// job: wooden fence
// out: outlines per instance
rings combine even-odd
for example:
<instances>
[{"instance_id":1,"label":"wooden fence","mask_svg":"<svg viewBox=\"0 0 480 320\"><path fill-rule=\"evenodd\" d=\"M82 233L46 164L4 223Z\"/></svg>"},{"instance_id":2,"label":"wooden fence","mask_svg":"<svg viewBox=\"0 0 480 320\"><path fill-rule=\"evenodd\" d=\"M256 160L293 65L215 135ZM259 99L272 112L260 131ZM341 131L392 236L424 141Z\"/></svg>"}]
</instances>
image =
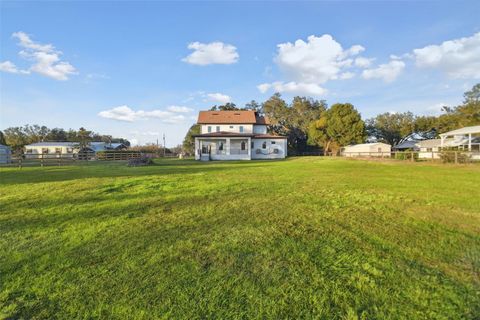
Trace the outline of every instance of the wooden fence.
<instances>
[{"instance_id":1,"label":"wooden fence","mask_svg":"<svg viewBox=\"0 0 480 320\"><path fill-rule=\"evenodd\" d=\"M18 167L35 166L57 166L78 164L78 165L91 163L93 161L126 161L135 158L140 158L143 153L136 151L116 151L114 152L101 152L95 153L91 152L71 153L39 154L28 154L10 155L3 157L5 158L0 157L0 166L14 166Z\"/></svg>"},{"instance_id":2,"label":"wooden fence","mask_svg":"<svg viewBox=\"0 0 480 320\"><path fill-rule=\"evenodd\" d=\"M480 162L480 152L460 151L403 151L381 152L342 152L341 156L349 158L359 158L382 159L390 159L414 162L423 161L432 161L446 163L467 163Z\"/></svg>"}]
</instances>

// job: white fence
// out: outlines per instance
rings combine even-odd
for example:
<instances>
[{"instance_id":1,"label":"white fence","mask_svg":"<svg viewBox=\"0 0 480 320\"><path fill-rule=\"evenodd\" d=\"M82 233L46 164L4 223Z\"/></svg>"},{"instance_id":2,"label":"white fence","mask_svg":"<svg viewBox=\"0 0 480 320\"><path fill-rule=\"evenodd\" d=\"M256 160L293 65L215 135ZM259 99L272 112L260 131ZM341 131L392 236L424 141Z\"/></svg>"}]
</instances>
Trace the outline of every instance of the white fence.
<instances>
[{"instance_id":1,"label":"white fence","mask_svg":"<svg viewBox=\"0 0 480 320\"><path fill-rule=\"evenodd\" d=\"M431 151L394 151L390 152L342 152L340 156L351 158L361 158L384 159L406 160L414 162L417 161L434 161L448 163L467 163L480 162L480 152L460 151L437 151L439 152Z\"/></svg>"}]
</instances>

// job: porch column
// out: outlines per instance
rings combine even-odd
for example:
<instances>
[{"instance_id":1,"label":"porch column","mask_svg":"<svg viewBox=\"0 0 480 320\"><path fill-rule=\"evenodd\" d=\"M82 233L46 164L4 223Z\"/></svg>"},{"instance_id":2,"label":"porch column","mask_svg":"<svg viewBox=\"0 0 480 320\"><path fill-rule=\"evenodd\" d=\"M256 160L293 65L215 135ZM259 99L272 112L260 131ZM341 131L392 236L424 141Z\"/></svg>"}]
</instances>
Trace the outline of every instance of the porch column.
<instances>
[{"instance_id":1,"label":"porch column","mask_svg":"<svg viewBox=\"0 0 480 320\"><path fill-rule=\"evenodd\" d=\"M471 132L468 136L468 150L471 151L472 149L472 136Z\"/></svg>"},{"instance_id":2,"label":"porch column","mask_svg":"<svg viewBox=\"0 0 480 320\"><path fill-rule=\"evenodd\" d=\"M444 146L444 142L445 136L442 135L441 138L441 148L445 147Z\"/></svg>"},{"instance_id":3,"label":"porch column","mask_svg":"<svg viewBox=\"0 0 480 320\"><path fill-rule=\"evenodd\" d=\"M226 138L226 155L230 155L230 138Z\"/></svg>"},{"instance_id":4,"label":"porch column","mask_svg":"<svg viewBox=\"0 0 480 320\"><path fill-rule=\"evenodd\" d=\"M199 159L201 155L200 156L199 151L201 148L200 143L201 145L200 139L196 138L195 137L194 152L195 159Z\"/></svg>"},{"instance_id":5,"label":"porch column","mask_svg":"<svg viewBox=\"0 0 480 320\"><path fill-rule=\"evenodd\" d=\"M251 160L251 139L249 136L248 141L247 149L248 151L248 156Z\"/></svg>"}]
</instances>

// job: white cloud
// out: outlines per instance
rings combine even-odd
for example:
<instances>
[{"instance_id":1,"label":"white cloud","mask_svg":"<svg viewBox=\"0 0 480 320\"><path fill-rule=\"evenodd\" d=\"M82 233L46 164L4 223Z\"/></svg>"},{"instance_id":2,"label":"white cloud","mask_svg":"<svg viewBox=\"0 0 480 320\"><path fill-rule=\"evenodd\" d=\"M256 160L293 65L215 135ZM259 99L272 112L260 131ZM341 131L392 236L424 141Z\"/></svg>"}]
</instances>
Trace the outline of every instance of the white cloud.
<instances>
[{"instance_id":1,"label":"white cloud","mask_svg":"<svg viewBox=\"0 0 480 320\"><path fill-rule=\"evenodd\" d=\"M264 83L262 84L261 84L257 86L258 90L262 93L266 93L272 86L272 85L268 83Z\"/></svg>"},{"instance_id":2,"label":"white cloud","mask_svg":"<svg viewBox=\"0 0 480 320\"><path fill-rule=\"evenodd\" d=\"M308 37L306 42L300 39L294 43L286 42L278 45L278 53L275 60L278 65L298 82L321 84L333 79L338 79L342 70L352 66L353 60L351 57L356 55L363 51L363 47L359 45L355 45L345 51L340 44L329 35L326 34L319 37L313 35Z\"/></svg>"},{"instance_id":3,"label":"white cloud","mask_svg":"<svg viewBox=\"0 0 480 320\"><path fill-rule=\"evenodd\" d=\"M377 67L372 69L367 69L362 72L362 77L365 79L381 79L387 82L391 82L395 80L402 72L405 67L405 62L398 60L392 60L386 64L381 64Z\"/></svg>"},{"instance_id":4,"label":"white cloud","mask_svg":"<svg viewBox=\"0 0 480 320\"><path fill-rule=\"evenodd\" d=\"M355 75L355 73L351 72L344 72L339 75L339 79L344 80L350 79L354 77Z\"/></svg>"},{"instance_id":5,"label":"white cloud","mask_svg":"<svg viewBox=\"0 0 480 320\"><path fill-rule=\"evenodd\" d=\"M374 59L373 58L357 57L354 62L355 66L359 67L360 68L368 68L371 64Z\"/></svg>"},{"instance_id":6,"label":"white cloud","mask_svg":"<svg viewBox=\"0 0 480 320\"><path fill-rule=\"evenodd\" d=\"M60 57L63 53L61 51L55 50L54 46L50 44L43 44L37 43L30 39L29 35L23 32L14 32L11 37L19 39L18 45L24 49L19 52L19 55L23 58L32 61L33 65L27 70L18 70L12 62L6 61L1 64L0 71L15 73L29 74L32 71L57 80L68 80L69 75L77 74L76 70L69 62L61 61Z\"/></svg>"},{"instance_id":7,"label":"white cloud","mask_svg":"<svg viewBox=\"0 0 480 320\"><path fill-rule=\"evenodd\" d=\"M438 68L447 74L450 78L467 78L480 79L480 32L470 37L466 37L443 42L439 45L430 45L423 48L413 50L413 54L418 67L433 68Z\"/></svg>"},{"instance_id":8,"label":"white cloud","mask_svg":"<svg viewBox=\"0 0 480 320\"><path fill-rule=\"evenodd\" d=\"M26 33L19 31L21 32L16 32L12 34L12 37L17 38L19 41L19 45L27 49L31 49L35 51L47 52L51 52L55 50L54 49L53 45L49 44L44 45L37 43L33 42L30 38Z\"/></svg>"},{"instance_id":9,"label":"white cloud","mask_svg":"<svg viewBox=\"0 0 480 320\"><path fill-rule=\"evenodd\" d=\"M178 113L187 113L193 111L193 110L194 109L183 106L171 106L167 107L167 110L171 112Z\"/></svg>"},{"instance_id":10,"label":"white cloud","mask_svg":"<svg viewBox=\"0 0 480 320\"><path fill-rule=\"evenodd\" d=\"M208 100L224 104L225 104L232 101L231 97L227 95L219 93L209 93L211 94L207 94L206 96Z\"/></svg>"},{"instance_id":11,"label":"white cloud","mask_svg":"<svg viewBox=\"0 0 480 320\"><path fill-rule=\"evenodd\" d=\"M28 74L30 72L26 70L21 70L17 68L15 64L10 61L5 61L0 63L0 71L17 74L20 73L24 74Z\"/></svg>"},{"instance_id":12,"label":"white cloud","mask_svg":"<svg viewBox=\"0 0 480 320\"><path fill-rule=\"evenodd\" d=\"M197 42L193 42L188 45L188 49L195 50L191 54L181 60L191 64L199 65L220 64L232 64L237 62L239 58L239 55L235 46L222 43L224 42L213 42L208 44Z\"/></svg>"},{"instance_id":13,"label":"white cloud","mask_svg":"<svg viewBox=\"0 0 480 320\"><path fill-rule=\"evenodd\" d=\"M324 96L328 91L321 85L331 80L345 80L353 78L356 74L351 70L359 64L366 65L371 59L355 57L366 49L360 45L354 45L345 50L331 35L326 34L319 37L312 35L308 37L306 41L299 39L292 43L288 42L279 44L277 54L274 60L281 70L285 72L286 76L289 81L278 81L270 83L264 83L257 86L258 90L263 93L272 90L278 92L286 92L294 94L303 94L317 96ZM358 60L357 64L354 63Z\"/></svg>"},{"instance_id":14,"label":"white cloud","mask_svg":"<svg viewBox=\"0 0 480 320\"><path fill-rule=\"evenodd\" d=\"M165 123L179 123L185 121L185 116L176 114L174 112L161 110L156 110L146 111L142 110L134 111L129 107L125 105L117 107L111 109L99 112L98 115L101 117L121 121L132 122L137 120L158 119Z\"/></svg>"},{"instance_id":15,"label":"white cloud","mask_svg":"<svg viewBox=\"0 0 480 320\"><path fill-rule=\"evenodd\" d=\"M283 93L283 92L295 94L300 94L316 96L321 96L326 94L328 91L317 84L313 83L295 82L290 82L286 83L278 81L277 82L261 84L257 86L260 92L264 93L271 89L275 92Z\"/></svg>"}]
</instances>

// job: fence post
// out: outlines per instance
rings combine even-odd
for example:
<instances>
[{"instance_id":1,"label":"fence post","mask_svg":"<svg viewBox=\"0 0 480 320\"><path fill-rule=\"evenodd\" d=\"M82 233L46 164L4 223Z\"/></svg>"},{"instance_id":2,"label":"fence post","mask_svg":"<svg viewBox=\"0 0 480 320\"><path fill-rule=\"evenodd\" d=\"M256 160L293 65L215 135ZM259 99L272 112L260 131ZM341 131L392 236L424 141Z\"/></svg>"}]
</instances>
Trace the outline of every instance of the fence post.
<instances>
[{"instance_id":1,"label":"fence post","mask_svg":"<svg viewBox=\"0 0 480 320\"><path fill-rule=\"evenodd\" d=\"M44 155L42 151L41 158L41 167L45 166L44 165Z\"/></svg>"},{"instance_id":2,"label":"fence post","mask_svg":"<svg viewBox=\"0 0 480 320\"><path fill-rule=\"evenodd\" d=\"M414 162L414 154L415 153L411 152L411 162Z\"/></svg>"},{"instance_id":3,"label":"fence post","mask_svg":"<svg viewBox=\"0 0 480 320\"><path fill-rule=\"evenodd\" d=\"M458 153L459 152L455 151L455 164L458 164Z\"/></svg>"},{"instance_id":4,"label":"fence post","mask_svg":"<svg viewBox=\"0 0 480 320\"><path fill-rule=\"evenodd\" d=\"M18 164L20 169L22 169L22 157L20 156L18 160Z\"/></svg>"}]
</instances>

